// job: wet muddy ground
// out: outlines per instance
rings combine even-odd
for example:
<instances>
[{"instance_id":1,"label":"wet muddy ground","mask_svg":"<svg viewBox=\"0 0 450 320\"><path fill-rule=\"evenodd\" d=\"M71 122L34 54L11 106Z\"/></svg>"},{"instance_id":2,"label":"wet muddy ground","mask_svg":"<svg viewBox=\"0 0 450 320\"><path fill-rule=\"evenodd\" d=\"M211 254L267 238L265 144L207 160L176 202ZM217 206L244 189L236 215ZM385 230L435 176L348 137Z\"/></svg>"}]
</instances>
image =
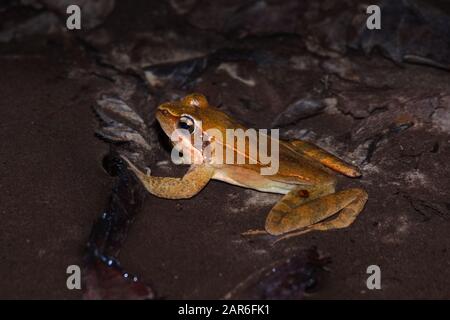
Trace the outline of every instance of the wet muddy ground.
<instances>
[{"instance_id":1,"label":"wet muddy ground","mask_svg":"<svg viewBox=\"0 0 450 320\"><path fill-rule=\"evenodd\" d=\"M357 22L361 20L361 1L287 2L255 1L246 4L175 0L165 3L100 1L100 11L86 18L88 28L74 32L63 29L63 16L46 1L31 1L32 7L10 0L1 6L0 57L0 280L0 298L82 298L82 291L66 289L66 266L81 263L91 228L106 206L115 180L102 168L103 157L110 151L139 153L140 165L148 165L156 175L180 175L187 169L173 166L159 128L154 122L153 111L158 104L195 91L204 93L212 103L251 128L279 127L282 137L307 139L359 166L363 172L362 179L339 178L338 189L359 185L369 193L369 202L357 220L347 229L303 235L271 245L270 237L243 238L240 232L262 227L267 213L280 196L261 193L214 181L193 199L177 201L148 196L130 228L119 257L122 265L152 287L160 298L222 298L240 283L266 267L314 247L330 260L307 299L450 298L448 269L450 262L450 199L450 80L450 46L441 36L450 33L449 7L436 0L432 11L427 11L411 0L407 8L387 6L386 21L402 20L402 26L389 24L388 35L376 36L358 31ZM93 111L103 94L121 99L144 119L146 148L128 142L129 137L101 126ZM379 265L382 273L382 290L367 290L367 266ZM322 107L307 115L291 106L310 99ZM418 19L417 10L427 13ZM441 21L436 29L431 21Z\"/></svg>"}]
</instances>

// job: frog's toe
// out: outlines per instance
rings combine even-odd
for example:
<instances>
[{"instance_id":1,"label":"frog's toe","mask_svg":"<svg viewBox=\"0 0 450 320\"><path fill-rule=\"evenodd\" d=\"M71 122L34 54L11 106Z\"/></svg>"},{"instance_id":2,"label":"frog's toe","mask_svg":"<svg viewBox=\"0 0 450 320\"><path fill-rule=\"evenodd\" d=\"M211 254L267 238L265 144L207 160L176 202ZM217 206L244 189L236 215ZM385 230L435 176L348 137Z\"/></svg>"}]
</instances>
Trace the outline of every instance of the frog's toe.
<instances>
[{"instance_id":1,"label":"frog's toe","mask_svg":"<svg viewBox=\"0 0 450 320\"><path fill-rule=\"evenodd\" d=\"M262 235L266 235L269 233L265 230L259 229L251 229L241 233L242 236L253 236Z\"/></svg>"}]
</instances>

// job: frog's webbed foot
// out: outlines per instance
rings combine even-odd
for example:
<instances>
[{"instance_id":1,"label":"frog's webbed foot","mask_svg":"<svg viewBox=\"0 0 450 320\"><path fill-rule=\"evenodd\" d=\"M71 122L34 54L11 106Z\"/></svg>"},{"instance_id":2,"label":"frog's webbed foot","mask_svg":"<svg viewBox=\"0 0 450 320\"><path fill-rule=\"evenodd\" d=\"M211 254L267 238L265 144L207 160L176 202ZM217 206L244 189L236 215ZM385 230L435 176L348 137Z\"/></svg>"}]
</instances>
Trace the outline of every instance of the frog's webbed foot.
<instances>
[{"instance_id":1,"label":"frog's webbed foot","mask_svg":"<svg viewBox=\"0 0 450 320\"><path fill-rule=\"evenodd\" d=\"M101 126L96 130L96 134L100 137L110 142L118 143L119 142L130 142L134 143L145 150L152 150L145 137L148 129L143 119L131 108L123 101L121 99L104 96L99 99L94 107L94 111L101 122Z\"/></svg>"},{"instance_id":2,"label":"frog's webbed foot","mask_svg":"<svg viewBox=\"0 0 450 320\"><path fill-rule=\"evenodd\" d=\"M272 235L280 236L275 242L312 231L316 230L321 231L344 228L351 224L362 210L367 200L368 196L364 190L357 188L353 188L315 198L297 205L292 202L293 195L299 190L293 190L284 197L273 207L266 220L265 230ZM331 217L336 214L336 217Z\"/></svg>"}]
</instances>

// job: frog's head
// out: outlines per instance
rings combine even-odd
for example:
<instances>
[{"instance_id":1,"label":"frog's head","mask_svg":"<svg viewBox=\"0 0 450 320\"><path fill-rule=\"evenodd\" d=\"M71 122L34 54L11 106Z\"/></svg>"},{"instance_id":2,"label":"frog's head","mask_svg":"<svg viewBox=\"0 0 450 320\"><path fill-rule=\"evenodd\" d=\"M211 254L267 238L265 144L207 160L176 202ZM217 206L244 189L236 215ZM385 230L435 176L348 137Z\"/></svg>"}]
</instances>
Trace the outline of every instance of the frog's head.
<instances>
[{"instance_id":1,"label":"frog's head","mask_svg":"<svg viewBox=\"0 0 450 320\"><path fill-rule=\"evenodd\" d=\"M234 120L215 107L210 106L205 96L196 92L185 97L178 101L163 103L157 108L156 117L166 135L172 138L174 133L179 129L183 129L191 134L190 139L183 139L182 146L184 151L189 150L193 153L200 155L206 144L212 144L218 141L216 137L220 133L224 138L226 134L226 129L232 129L240 127ZM193 140L196 135L202 139L199 144ZM210 137L212 130L216 132L215 138Z\"/></svg>"}]
</instances>

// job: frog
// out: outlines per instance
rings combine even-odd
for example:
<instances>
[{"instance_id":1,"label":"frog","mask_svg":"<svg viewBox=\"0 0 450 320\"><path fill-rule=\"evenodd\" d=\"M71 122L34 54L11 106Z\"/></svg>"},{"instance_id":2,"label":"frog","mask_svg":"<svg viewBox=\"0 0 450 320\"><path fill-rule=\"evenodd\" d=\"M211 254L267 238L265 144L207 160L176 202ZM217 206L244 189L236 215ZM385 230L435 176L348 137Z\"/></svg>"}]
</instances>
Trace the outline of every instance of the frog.
<instances>
[{"instance_id":1,"label":"frog","mask_svg":"<svg viewBox=\"0 0 450 320\"><path fill-rule=\"evenodd\" d=\"M264 228L252 229L241 233L245 235L266 234L276 237L280 240L314 231L323 231L346 228L352 224L363 209L368 199L368 193L363 188L352 188L336 191L337 173L353 178L362 177L359 169L322 148L306 140L277 140L279 161L277 173L270 175L261 175L261 163L235 163L229 164L215 161L211 159L201 159L203 143L199 146L188 137L184 140L183 151L197 155L196 161L192 163L183 177L167 177L153 176L149 168L144 172L128 159L124 157L130 171L131 170L149 193L157 197L171 199L189 199L196 195L212 180L218 180L226 183L261 192L276 193L282 195L279 201L273 205L266 218ZM224 133L226 129L245 129L246 127L218 108L211 105L203 94L193 93L178 100L163 103L156 108L155 118L168 138L177 130L182 128L192 134L199 129L205 132L212 128ZM209 147L218 148L235 148L212 136L207 142Z\"/></svg>"}]
</instances>

